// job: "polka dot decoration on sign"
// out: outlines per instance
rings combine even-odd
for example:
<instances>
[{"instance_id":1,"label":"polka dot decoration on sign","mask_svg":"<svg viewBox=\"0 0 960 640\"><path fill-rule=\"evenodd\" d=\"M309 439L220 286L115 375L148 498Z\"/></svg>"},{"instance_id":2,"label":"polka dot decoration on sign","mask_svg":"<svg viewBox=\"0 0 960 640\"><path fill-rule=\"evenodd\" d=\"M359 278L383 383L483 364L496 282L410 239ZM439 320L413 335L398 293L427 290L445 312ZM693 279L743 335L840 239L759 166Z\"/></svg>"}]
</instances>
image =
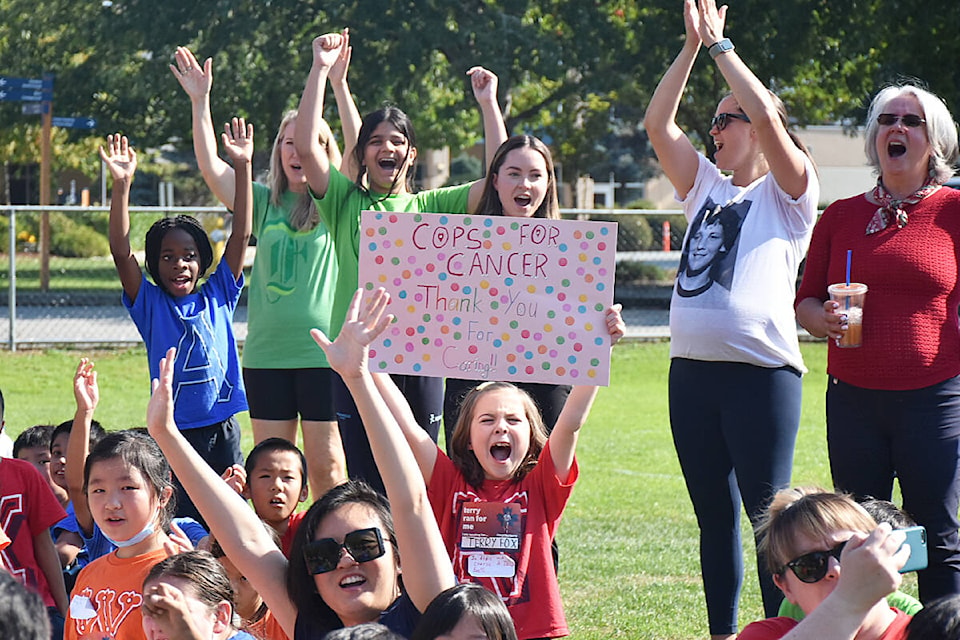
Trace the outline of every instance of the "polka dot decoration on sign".
<instances>
[{"instance_id":1,"label":"polka dot decoration on sign","mask_svg":"<svg viewBox=\"0 0 960 640\"><path fill-rule=\"evenodd\" d=\"M396 322L371 346L370 365L373 370L471 379L522 380L531 382L609 384L609 344L604 311L612 302L612 279L615 268L616 223L564 220L524 219L423 213L363 212L360 237L360 284L366 292L382 285L392 296L388 311L396 316Z\"/></svg>"}]
</instances>

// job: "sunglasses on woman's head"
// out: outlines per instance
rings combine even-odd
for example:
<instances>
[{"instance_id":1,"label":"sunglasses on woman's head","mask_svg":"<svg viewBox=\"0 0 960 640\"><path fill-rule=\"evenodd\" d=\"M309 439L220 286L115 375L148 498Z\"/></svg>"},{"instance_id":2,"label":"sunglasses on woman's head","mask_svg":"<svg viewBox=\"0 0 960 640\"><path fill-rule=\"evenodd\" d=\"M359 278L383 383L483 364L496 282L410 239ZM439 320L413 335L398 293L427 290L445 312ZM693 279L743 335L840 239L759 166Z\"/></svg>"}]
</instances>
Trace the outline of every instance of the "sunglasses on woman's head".
<instances>
[{"instance_id":1,"label":"sunglasses on woman's head","mask_svg":"<svg viewBox=\"0 0 960 640\"><path fill-rule=\"evenodd\" d=\"M926 120L917 115L913 114L900 115L888 113L882 113L877 116L877 121L880 125L887 126L895 125L898 121L902 122L904 126L911 128L915 128L925 124Z\"/></svg>"},{"instance_id":2,"label":"sunglasses on woman's head","mask_svg":"<svg viewBox=\"0 0 960 640\"><path fill-rule=\"evenodd\" d=\"M372 528L356 530L346 534L342 544L331 538L324 538L307 543L303 548L303 555L308 571L313 575L329 572L336 568L342 556L341 550L346 550L357 563L365 563L379 558L385 554L384 540L379 528Z\"/></svg>"},{"instance_id":3,"label":"sunglasses on woman's head","mask_svg":"<svg viewBox=\"0 0 960 640\"><path fill-rule=\"evenodd\" d=\"M711 119L711 128L715 127L719 131L724 130L729 123L730 119L735 119L750 123L750 119L744 114L727 112L722 112Z\"/></svg>"},{"instance_id":4,"label":"sunglasses on woman's head","mask_svg":"<svg viewBox=\"0 0 960 640\"><path fill-rule=\"evenodd\" d=\"M844 541L828 551L817 551L805 554L785 564L783 570L791 569L797 578L804 583L815 583L823 579L827 573L830 556L835 557L839 563L841 553L848 541Z\"/></svg>"}]
</instances>

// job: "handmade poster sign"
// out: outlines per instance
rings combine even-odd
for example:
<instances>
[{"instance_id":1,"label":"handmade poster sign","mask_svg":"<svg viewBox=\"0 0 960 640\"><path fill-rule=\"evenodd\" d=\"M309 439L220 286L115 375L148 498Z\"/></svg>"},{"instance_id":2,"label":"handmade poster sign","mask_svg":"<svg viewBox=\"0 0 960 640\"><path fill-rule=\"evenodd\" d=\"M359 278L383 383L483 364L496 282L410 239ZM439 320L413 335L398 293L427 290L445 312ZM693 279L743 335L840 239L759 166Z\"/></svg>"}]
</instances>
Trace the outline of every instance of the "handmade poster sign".
<instances>
[{"instance_id":1,"label":"handmade poster sign","mask_svg":"<svg viewBox=\"0 0 960 640\"><path fill-rule=\"evenodd\" d=\"M609 382L609 340L604 311L612 304L617 230L617 223L564 220L366 211L362 213L360 247L360 286L369 291L382 286L392 295L389 311L398 318L370 348L370 367L374 371L484 380L505 380L606 386Z\"/></svg>"}]
</instances>

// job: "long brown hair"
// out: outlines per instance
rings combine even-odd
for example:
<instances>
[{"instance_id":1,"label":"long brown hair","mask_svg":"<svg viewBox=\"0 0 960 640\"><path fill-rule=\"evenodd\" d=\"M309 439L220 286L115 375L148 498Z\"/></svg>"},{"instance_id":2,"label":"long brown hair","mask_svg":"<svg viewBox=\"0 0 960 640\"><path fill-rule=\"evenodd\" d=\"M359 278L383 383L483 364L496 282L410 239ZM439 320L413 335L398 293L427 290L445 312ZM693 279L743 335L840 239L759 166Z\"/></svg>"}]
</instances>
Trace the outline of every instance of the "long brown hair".
<instances>
[{"instance_id":1,"label":"long brown hair","mask_svg":"<svg viewBox=\"0 0 960 640\"><path fill-rule=\"evenodd\" d=\"M503 205L493 183L493 176L498 174L502 167L508 153L514 149L523 148L530 148L541 154L545 160L548 184L544 199L533 215L534 218L556 219L560 218L555 172L552 156L547 146L536 137L527 135L519 135L511 137L498 148L490 165L476 214L481 215L503 215Z\"/></svg>"},{"instance_id":2,"label":"long brown hair","mask_svg":"<svg viewBox=\"0 0 960 640\"><path fill-rule=\"evenodd\" d=\"M546 443L547 436L541 414L535 402L527 392L508 382L485 382L470 391L463 400L460 412L451 441L451 460L471 486L478 488L482 485L486 476L483 468L470 446L471 428L476 410L476 404L483 395L490 392L503 389L513 390L520 396L531 432L529 449L515 472L513 480L519 481L536 466L539 457Z\"/></svg>"}]
</instances>

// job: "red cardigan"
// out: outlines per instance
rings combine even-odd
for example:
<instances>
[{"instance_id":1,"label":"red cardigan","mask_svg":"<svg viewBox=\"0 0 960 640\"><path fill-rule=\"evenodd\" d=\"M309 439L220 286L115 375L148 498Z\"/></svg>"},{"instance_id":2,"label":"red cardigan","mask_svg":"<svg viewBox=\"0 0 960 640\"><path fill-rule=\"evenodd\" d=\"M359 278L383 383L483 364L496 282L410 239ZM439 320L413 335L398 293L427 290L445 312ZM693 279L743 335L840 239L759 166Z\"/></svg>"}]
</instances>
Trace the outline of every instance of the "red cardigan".
<instances>
[{"instance_id":1,"label":"red cardigan","mask_svg":"<svg viewBox=\"0 0 960 640\"><path fill-rule=\"evenodd\" d=\"M958 321L960 258L960 190L942 188L922 202L905 208L909 216L908 224L900 230L894 223L878 233L866 236L865 229L878 207L868 202L863 195L835 202L825 212L815 227L800 288L796 300L797 304L807 298L827 299L827 285L845 280L847 250L852 249L852 281L866 283L869 289L864 302L863 343L859 349L840 349L829 340L828 373L844 382L864 388L887 390L904 390L924 388L960 374L960 325Z\"/></svg>"}]
</instances>

